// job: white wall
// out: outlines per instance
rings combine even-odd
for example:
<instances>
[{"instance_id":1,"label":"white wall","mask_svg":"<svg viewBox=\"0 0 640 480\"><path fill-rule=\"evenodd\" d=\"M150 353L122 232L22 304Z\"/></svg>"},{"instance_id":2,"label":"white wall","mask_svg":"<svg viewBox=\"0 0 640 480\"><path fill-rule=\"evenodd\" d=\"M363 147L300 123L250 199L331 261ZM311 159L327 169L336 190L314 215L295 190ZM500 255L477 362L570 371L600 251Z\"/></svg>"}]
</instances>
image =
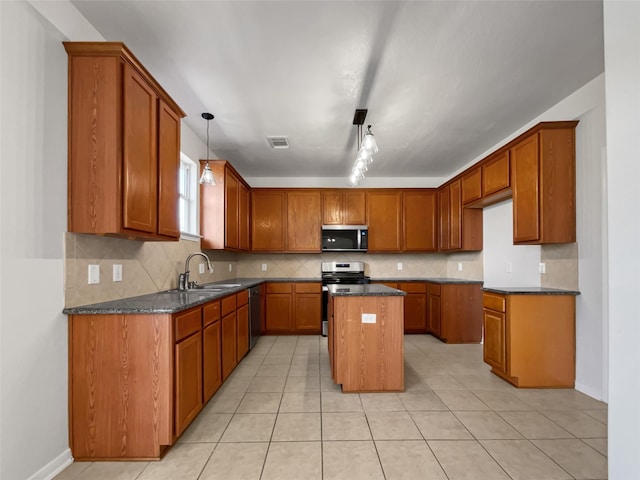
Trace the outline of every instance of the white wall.
<instances>
[{"instance_id":1,"label":"white wall","mask_svg":"<svg viewBox=\"0 0 640 480\"><path fill-rule=\"evenodd\" d=\"M606 89L608 207L609 313L609 449L609 479L640 479L640 365L640 349L638 343L640 336L640 283L637 278L640 271L640 257L638 250L640 239L640 214L638 210L638 180L640 176L640 113L640 2L614 2L604 1L604 25Z\"/></svg>"},{"instance_id":2,"label":"white wall","mask_svg":"<svg viewBox=\"0 0 640 480\"><path fill-rule=\"evenodd\" d=\"M4 480L23 480L27 478L44 478L71 460L68 449L67 418L67 318L61 313L63 306L63 236L66 227L66 163L67 85L66 54L61 44L63 37L26 2L0 2L1 22L1 119L1 231L0 260L2 264L0 290L0 315L1 401L0 424L2 439L0 477Z\"/></svg>"},{"instance_id":3,"label":"white wall","mask_svg":"<svg viewBox=\"0 0 640 480\"><path fill-rule=\"evenodd\" d=\"M488 287L535 286L540 286L539 264L540 260L540 245L513 246L513 220L512 215L513 203L510 199L483 209L483 231L484 285ZM511 268L511 272L507 271L507 263Z\"/></svg>"}]
</instances>

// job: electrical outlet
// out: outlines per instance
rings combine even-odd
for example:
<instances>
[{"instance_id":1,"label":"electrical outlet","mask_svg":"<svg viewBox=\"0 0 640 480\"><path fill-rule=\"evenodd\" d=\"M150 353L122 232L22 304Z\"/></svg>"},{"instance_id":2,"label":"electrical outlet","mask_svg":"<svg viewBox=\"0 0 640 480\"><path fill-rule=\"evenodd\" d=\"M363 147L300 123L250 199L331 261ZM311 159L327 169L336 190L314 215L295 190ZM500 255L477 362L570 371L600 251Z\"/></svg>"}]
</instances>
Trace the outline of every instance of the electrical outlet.
<instances>
[{"instance_id":1,"label":"electrical outlet","mask_svg":"<svg viewBox=\"0 0 640 480\"><path fill-rule=\"evenodd\" d=\"M205 272L205 265L204 263L200 263L199 266L199 274L204 274Z\"/></svg>"},{"instance_id":2,"label":"electrical outlet","mask_svg":"<svg viewBox=\"0 0 640 480\"><path fill-rule=\"evenodd\" d=\"M397 270L403 270L403 264L402 262L398 262L397 265Z\"/></svg>"},{"instance_id":3,"label":"electrical outlet","mask_svg":"<svg viewBox=\"0 0 640 480\"><path fill-rule=\"evenodd\" d=\"M376 322L376 314L371 314L363 313L362 316L362 323L368 323L375 324Z\"/></svg>"},{"instance_id":4,"label":"electrical outlet","mask_svg":"<svg viewBox=\"0 0 640 480\"><path fill-rule=\"evenodd\" d=\"M457 267L459 272L463 271L463 267L462 262L458 262L458 267Z\"/></svg>"},{"instance_id":5,"label":"electrical outlet","mask_svg":"<svg viewBox=\"0 0 640 480\"><path fill-rule=\"evenodd\" d=\"M546 264L544 262L540 262L542 263L539 263L539 273L541 274L545 274L546 272Z\"/></svg>"},{"instance_id":6,"label":"electrical outlet","mask_svg":"<svg viewBox=\"0 0 640 480\"><path fill-rule=\"evenodd\" d=\"M267 271L267 264L265 263L264 262L261 266L261 270L263 271Z\"/></svg>"},{"instance_id":7,"label":"electrical outlet","mask_svg":"<svg viewBox=\"0 0 640 480\"><path fill-rule=\"evenodd\" d=\"M507 262L506 267L506 272L508 273L512 273L513 269L512 262Z\"/></svg>"},{"instance_id":8,"label":"electrical outlet","mask_svg":"<svg viewBox=\"0 0 640 480\"><path fill-rule=\"evenodd\" d=\"M232 272L232 264L228 264L228 271L231 272Z\"/></svg>"},{"instance_id":9,"label":"electrical outlet","mask_svg":"<svg viewBox=\"0 0 640 480\"><path fill-rule=\"evenodd\" d=\"M89 265L88 268L88 284L99 284L100 282L100 266L98 265Z\"/></svg>"},{"instance_id":10,"label":"electrical outlet","mask_svg":"<svg viewBox=\"0 0 640 480\"><path fill-rule=\"evenodd\" d=\"M113 282L121 282L122 280L122 265L120 264L114 264L113 267Z\"/></svg>"}]
</instances>

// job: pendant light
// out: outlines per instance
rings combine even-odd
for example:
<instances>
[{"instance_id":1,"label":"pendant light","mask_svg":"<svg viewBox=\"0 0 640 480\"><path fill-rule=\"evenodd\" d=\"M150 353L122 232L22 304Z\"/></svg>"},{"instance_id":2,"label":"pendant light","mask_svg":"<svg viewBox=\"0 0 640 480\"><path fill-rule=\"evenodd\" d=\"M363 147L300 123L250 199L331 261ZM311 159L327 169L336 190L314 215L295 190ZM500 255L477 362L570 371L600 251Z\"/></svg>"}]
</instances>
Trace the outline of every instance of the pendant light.
<instances>
[{"instance_id":1,"label":"pendant light","mask_svg":"<svg viewBox=\"0 0 640 480\"><path fill-rule=\"evenodd\" d=\"M377 153L379 149L371 129L371 125L368 125L366 132L362 136L362 129L367 113L367 109L356 109L353 120L353 124L357 126L357 145L358 149L349 179L349 185L356 187L364 178L369 166L373 161L373 155Z\"/></svg>"},{"instance_id":2,"label":"pendant light","mask_svg":"<svg viewBox=\"0 0 640 480\"><path fill-rule=\"evenodd\" d=\"M208 159L209 153L209 122L215 117L210 113L202 113L202 117L207 121L207 128L206 147L207 145L206 163L199 181L200 184L207 185L215 186L216 184L212 170L210 168Z\"/></svg>"}]
</instances>

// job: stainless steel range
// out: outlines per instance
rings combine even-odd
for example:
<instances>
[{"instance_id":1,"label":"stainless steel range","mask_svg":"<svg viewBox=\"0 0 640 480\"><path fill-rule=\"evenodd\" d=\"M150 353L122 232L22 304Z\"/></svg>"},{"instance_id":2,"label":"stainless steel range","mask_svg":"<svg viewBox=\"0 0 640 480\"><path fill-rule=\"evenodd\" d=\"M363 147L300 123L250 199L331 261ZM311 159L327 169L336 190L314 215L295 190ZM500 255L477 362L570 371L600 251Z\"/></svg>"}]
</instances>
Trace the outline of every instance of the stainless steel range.
<instances>
[{"instance_id":1,"label":"stainless steel range","mask_svg":"<svg viewBox=\"0 0 640 480\"><path fill-rule=\"evenodd\" d=\"M327 336L328 327L327 318L327 312L328 290L327 285L334 284L368 284L370 281L370 277L366 276L364 270L364 262L347 262L322 262L321 267L321 273L323 290L322 307L322 335Z\"/></svg>"}]
</instances>

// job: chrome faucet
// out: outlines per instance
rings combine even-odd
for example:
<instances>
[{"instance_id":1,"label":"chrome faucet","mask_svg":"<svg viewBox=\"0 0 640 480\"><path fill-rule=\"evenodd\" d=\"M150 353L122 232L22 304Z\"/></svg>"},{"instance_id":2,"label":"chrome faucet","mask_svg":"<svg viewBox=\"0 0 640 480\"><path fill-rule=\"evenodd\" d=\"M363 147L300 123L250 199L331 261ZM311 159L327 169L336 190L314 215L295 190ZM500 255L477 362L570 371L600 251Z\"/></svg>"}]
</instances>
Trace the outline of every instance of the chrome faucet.
<instances>
[{"instance_id":1,"label":"chrome faucet","mask_svg":"<svg viewBox=\"0 0 640 480\"><path fill-rule=\"evenodd\" d=\"M187 290L194 287L196 282L189 282L189 263L191 259L195 256L201 256L205 258L207 262L209 271L211 273L213 273L213 268L210 260L208 256L201 252L194 252L188 256L185 262L185 269L184 273L179 274L179 290Z\"/></svg>"}]
</instances>

